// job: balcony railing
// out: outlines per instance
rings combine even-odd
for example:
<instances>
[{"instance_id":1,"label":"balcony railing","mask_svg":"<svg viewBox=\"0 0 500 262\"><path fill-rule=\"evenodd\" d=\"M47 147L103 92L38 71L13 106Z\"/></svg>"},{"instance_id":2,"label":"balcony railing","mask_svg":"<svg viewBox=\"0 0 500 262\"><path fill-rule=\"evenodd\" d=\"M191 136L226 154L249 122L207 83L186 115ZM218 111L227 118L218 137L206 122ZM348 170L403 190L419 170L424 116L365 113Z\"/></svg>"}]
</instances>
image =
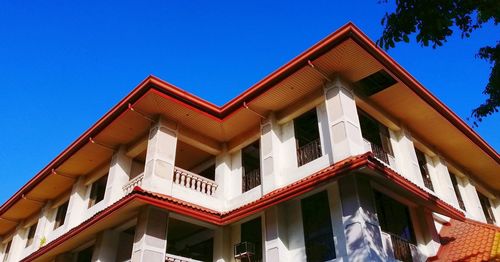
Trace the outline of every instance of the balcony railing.
<instances>
[{"instance_id":1,"label":"balcony railing","mask_svg":"<svg viewBox=\"0 0 500 262\"><path fill-rule=\"evenodd\" d=\"M422 177L425 187L433 191L435 191L434 190L431 178L428 170L426 166L421 164L420 169Z\"/></svg>"},{"instance_id":2,"label":"balcony railing","mask_svg":"<svg viewBox=\"0 0 500 262\"><path fill-rule=\"evenodd\" d=\"M243 170L242 183L242 188L243 192L245 192L261 184L260 169L258 169L258 168L245 173L245 170Z\"/></svg>"},{"instance_id":3,"label":"balcony railing","mask_svg":"<svg viewBox=\"0 0 500 262\"><path fill-rule=\"evenodd\" d=\"M312 141L305 145L304 145L297 149L297 156L298 166L301 166L310 162L322 156L321 143L319 138L317 139Z\"/></svg>"},{"instance_id":4,"label":"balcony railing","mask_svg":"<svg viewBox=\"0 0 500 262\"><path fill-rule=\"evenodd\" d=\"M242 242L235 245L234 246L234 258L237 259L249 259L249 261L254 261L252 260L251 260L254 255L255 257L255 244L251 242Z\"/></svg>"},{"instance_id":5,"label":"balcony railing","mask_svg":"<svg viewBox=\"0 0 500 262\"><path fill-rule=\"evenodd\" d=\"M367 150L369 150L373 153L376 158L382 161L388 165L390 165L389 156L389 154L380 146L371 142L366 139L364 139L365 145Z\"/></svg>"},{"instance_id":6,"label":"balcony railing","mask_svg":"<svg viewBox=\"0 0 500 262\"><path fill-rule=\"evenodd\" d=\"M174 183L182 186L211 196L214 195L218 185L212 180L191 172L180 168L175 166L174 173Z\"/></svg>"},{"instance_id":7,"label":"balcony railing","mask_svg":"<svg viewBox=\"0 0 500 262\"><path fill-rule=\"evenodd\" d=\"M126 196L128 194L131 192L132 192L133 188L137 186L141 186L142 185L142 181L144 176L144 173L141 173L134 178L130 180L129 181L129 182L122 187L123 190Z\"/></svg>"},{"instance_id":8,"label":"balcony railing","mask_svg":"<svg viewBox=\"0 0 500 262\"><path fill-rule=\"evenodd\" d=\"M168 254L165 255L165 262L203 262L201 261L197 260L180 256L175 255L166 253Z\"/></svg>"},{"instance_id":9,"label":"balcony railing","mask_svg":"<svg viewBox=\"0 0 500 262\"><path fill-rule=\"evenodd\" d=\"M411 262L413 261L412 250L412 246L415 246L409 242L409 241L394 234L386 232L383 232L386 234L390 236L392 247L393 254L395 259L400 261L407 262Z\"/></svg>"}]
</instances>

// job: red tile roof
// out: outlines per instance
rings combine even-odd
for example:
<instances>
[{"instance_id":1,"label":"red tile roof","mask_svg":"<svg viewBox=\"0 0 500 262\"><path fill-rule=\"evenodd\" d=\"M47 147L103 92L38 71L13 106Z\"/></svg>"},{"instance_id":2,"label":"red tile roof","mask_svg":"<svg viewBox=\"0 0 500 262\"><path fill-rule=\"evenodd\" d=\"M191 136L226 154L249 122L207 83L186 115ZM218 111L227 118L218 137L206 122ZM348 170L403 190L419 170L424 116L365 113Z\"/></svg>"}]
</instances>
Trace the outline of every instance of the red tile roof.
<instances>
[{"instance_id":1,"label":"red tile roof","mask_svg":"<svg viewBox=\"0 0 500 262\"><path fill-rule=\"evenodd\" d=\"M468 219L462 222L457 220L452 219L450 222L444 225L440 233L441 243L442 244L436 256L428 260L431 261L461 261L465 262L494 261L500 261L500 228L495 226L478 222Z\"/></svg>"}]
</instances>

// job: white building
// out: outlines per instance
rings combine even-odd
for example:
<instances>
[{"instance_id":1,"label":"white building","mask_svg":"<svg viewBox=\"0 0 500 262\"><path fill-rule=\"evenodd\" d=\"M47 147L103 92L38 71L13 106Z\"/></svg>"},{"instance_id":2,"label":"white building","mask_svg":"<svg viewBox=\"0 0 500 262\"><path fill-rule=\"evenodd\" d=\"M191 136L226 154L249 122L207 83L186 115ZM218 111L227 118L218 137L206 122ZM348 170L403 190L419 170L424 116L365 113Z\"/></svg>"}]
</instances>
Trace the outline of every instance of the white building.
<instances>
[{"instance_id":1,"label":"white building","mask_svg":"<svg viewBox=\"0 0 500 262\"><path fill-rule=\"evenodd\" d=\"M500 240L500 204L498 198L500 187L500 156L494 149L352 24L347 24L223 106L218 107L154 77L148 77L118 104L0 207L0 260L5 261L249 261L409 261L475 259L486 260L500 259L496 254ZM461 233L468 230L476 233L466 236Z\"/></svg>"}]
</instances>

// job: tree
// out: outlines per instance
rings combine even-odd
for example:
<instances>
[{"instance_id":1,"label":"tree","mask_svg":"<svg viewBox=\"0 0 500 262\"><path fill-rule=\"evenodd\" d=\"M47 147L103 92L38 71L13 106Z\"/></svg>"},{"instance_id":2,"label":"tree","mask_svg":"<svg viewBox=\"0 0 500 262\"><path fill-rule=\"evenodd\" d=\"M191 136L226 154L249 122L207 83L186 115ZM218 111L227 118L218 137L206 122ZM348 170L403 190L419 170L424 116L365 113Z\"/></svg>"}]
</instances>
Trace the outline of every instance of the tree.
<instances>
[{"instance_id":1,"label":"tree","mask_svg":"<svg viewBox=\"0 0 500 262\"><path fill-rule=\"evenodd\" d=\"M500 21L500 0L396 0L396 10L392 13L386 13L381 22L384 27L383 33L377 44L387 50L394 47L396 42L410 42L409 36L415 34L416 41L423 46L431 46L435 48L443 45L452 34L454 29L459 29L462 38L468 38L474 30L481 28L483 24L491 21L497 26ZM485 117L498 112L500 105L500 40L493 46L486 46L479 49L476 57L486 60L492 65L488 83L483 92L487 97L486 101L473 110L471 115L480 122ZM477 121L473 124L477 126ZM388 0L380 0L386 2Z\"/></svg>"}]
</instances>

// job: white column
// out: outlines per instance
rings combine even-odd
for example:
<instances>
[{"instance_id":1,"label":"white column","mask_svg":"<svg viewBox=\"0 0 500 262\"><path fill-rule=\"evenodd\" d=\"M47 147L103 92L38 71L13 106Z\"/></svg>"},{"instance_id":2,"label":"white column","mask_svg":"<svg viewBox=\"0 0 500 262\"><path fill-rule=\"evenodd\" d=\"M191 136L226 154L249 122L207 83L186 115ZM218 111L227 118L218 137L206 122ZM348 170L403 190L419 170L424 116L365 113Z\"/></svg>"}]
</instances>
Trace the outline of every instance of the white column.
<instances>
[{"instance_id":1,"label":"white column","mask_svg":"<svg viewBox=\"0 0 500 262\"><path fill-rule=\"evenodd\" d=\"M27 236L27 231L20 223L16 228L16 230L12 238L12 240L8 258L8 262L15 262L20 261L22 253L23 250L26 244Z\"/></svg>"},{"instance_id":2,"label":"white column","mask_svg":"<svg viewBox=\"0 0 500 262\"><path fill-rule=\"evenodd\" d=\"M167 244L167 228L169 215L167 211L150 206L148 206L143 209L139 215L136 227L131 262L138 262L146 261L150 262L164 262Z\"/></svg>"},{"instance_id":3,"label":"white column","mask_svg":"<svg viewBox=\"0 0 500 262\"><path fill-rule=\"evenodd\" d=\"M286 214L288 218L288 229L287 233L288 239L288 248L289 252L288 257L290 262L297 262L306 261L306 256L304 235L302 215L301 208L301 203L299 199L294 199L286 202L287 213Z\"/></svg>"},{"instance_id":4,"label":"white column","mask_svg":"<svg viewBox=\"0 0 500 262\"><path fill-rule=\"evenodd\" d=\"M432 212L421 207L420 207L410 209L410 215L417 241L417 245L419 252L418 254L415 254L414 261L426 261L427 257L434 256L437 252L440 246L440 241L439 234L436 228L435 223Z\"/></svg>"},{"instance_id":5,"label":"white column","mask_svg":"<svg viewBox=\"0 0 500 262\"><path fill-rule=\"evenodd\" d=\"M456 196L451 179L450 174L447 167L446 162L441 156L438 155L432 158L433 167L435 172L431 176L432 181L435 186L435 190L436 194L449 203L458 208L459 208L457 196Z\"/></svg>"},{"instance_id":6,"label":"white column","mask_svg":"<svg viewBox=\"0 0 500 262\"><path fill-rule=\"evenodd\" d=\"M226 200L226 199L230 199L231 193L231 189L233 185L231 183L231 164L232 166L231 155L227 151L227 147L225 144L223 147L222 153L216 156L215 163L216 167L215 170L215 181L218 186L215 195L218 198Z\"/></svg>"},{"instance_id":7,"label":"white column","mask_svg":"<svg viewBox=\"0 0 500 262\"><path fill-rule=\"evenodd\" d=\"M231 169L232 167L231 173L228 180L229 180L229 184L227 185L230 187L225 190L229 196L228 200L229 199L233 198L242 194L242 175L243 171L242 164L242 154L241 150L239 150L230 155L231 161Z\"/></svg>"},{"instance_id":8,"label":"white column","mask_svg":"<svg viewBox=\"0 0 500 262\"><path fill-rule=\"evenodd\" d=\"M400 170L401 175L405 177L414 183L422 187L424 187L423 179L421 175L415 150L412 137L409 131L405 128L401 128L401 130L396 134L395 140L397 140L396 146L394 148L396 158L396 162Z\"/></svg>"},{"instance_id":9,"label":"white column","mask_svg":"<svg viewBox=\"0 0 500 262\"><path fill-rule=\"evenodd\" d=\"M232 258L231 232L229 225L224 227L219 227L214 230L214 236L213 240L214 242L213 257L213 261L218 262L230 262Z\"/></svg>"},{"instance_id":10,"label":"white column","mask_svg":"<svg viewBox=\"0 0 500 262\"><path fill-rule=\"evenodd\" d=\"M475 187L472 183L474 183L467 177L462 178L465 193L463 196L464 205L465 205L467 212L468 217L486 223L486 219L480 202L478 194Z\"/></svg>"},{"instance_id":11,"label":"white column","mask_svg":"<svg viewBox=\"0 0 500 262\"><path fill-rule=\"evenodd\" d=\"M387 256L382 247L381 230L376 215L376 208L373 199L373 195L371 187L367 178L358 176L352 174L339 180L339 186L342 205L344 230L347 250L347 256L349 261L387 261Z\"/></svg>"},{"instance_id":12,"label":"white column","mask_svg":"<svg viewBox=\"0 0 500 262\"><path fill-rule=\"evenodd\" d=\"M279 205L266 209L265 214L265 253L266 261L289 261L288 254L288 245L287 224L286 219L287 213L285 208L283 205Z\"/></svg>"},{"instance_id":13,"label":"white column","mask_svg":"<svg viewBox=\"0 0 500 262\"><path fill-rule=\"evenodd\" d=\"M112 204L124 196L124 193L122 187L129 181L129 177L132 163L132 159L126 155L126 148L122 145L114 154L112 158L108 175L105 194L104 198L106 205Z\"/></svg>"},{"instance_id":14,"label":"white column","mask_svg":"<svg viewBox=\"0 0 500 262\"><path fill-rule=\"evenodd\" d=\"M294 132L294 125L293 121L289 121L281 126L281 137L280 154L279 159L282 174L286 174L290 170L296 169L298 167L297 156L296 149L297 151L296 141ZM282 180L278 178L278 182L281 182L285 180L283 177Z\"/></svg>"},{"instance_id":15,"label":"white column","mask_svg":"<svg viewBox=\"0 0 500 262\"><path fill-rule=\"evenodd\" d=\"M173 175L175 164L175 158L177 143L177 125L160 118L158 122L151 128L149 136L143 182L143 187L148 190L163 193L161 194L171 195L173 179Z\"/></svg>"},{"instance_id":16,"label":"white column","mask_svg":"<svg viewBox=\"0 0 500 262\"><path fill-rule=\"evenodd\" d=\"M279 151L280 143L279 139L280 135L280 129L278 124L273 113L268 118L262 121L261 126L260 152L261 166L262 187L263 195L270 192L277 188L278 181L277 177L279 173Z\"/></svg>"},{"instance_id":17,"label":"white column","mask_svg":"<svg viewBox=\"0 0 500 262\"><path fill-rule=\"evenodd\" d=\"M496 199L490 199L490 202L492 209L495 221L496 221L496 225L499 226L500 224L500 200L499 202L498 198L494 198Z\"/></svg>"},{"instance_id":18,"label":"white column","mask_svg":"<svg viewBox=\"0 0 500 262\"><path fill-rule=\"evenodd\" d=\"M88 188L85 184L85 180L84 176L80 176L76 181L73 186L71 194L69 199L67 212L66 217L64 224L68 229L73 227L83 222L84 218L84 214L88 207L88 202L86 199L86 195Z\"/></svg>"},{"instance_id":19,"label":"white column","mask_svg":"<svg viewBox=\"0 0 500 262\"><path fill-rule=\"evenodd\" d=\"M351 88L337 76L334 81L329 83L325 90L325 102L328 119L329 130L334 162L338 162L349 157L363 153L364 151L363 141L354 95Z\"/></svg>"},{"instance_id":20,"label":"white column","mask_svg":"<svg viewBox=\"0 0 500 262\"><path fill-rule=\"evenodd\" d=\"M342 208L342 204L339 187L339 185L337 182L330 185L327 189L328 195L328 199L330 210L331 222L334 236L336 255L337 258L346 258L347 256L346 242L344 230L343 217Z\"/></svg>"},{"instance_id":21,"label":"white column","mask_svg":"<svg viewBox=\"0 0 500 262\"><path fill-rule=\"evenodd\" d=\"M117 250L122 247L118 246L119 242L120 232L112 230L104 230L98 237L93 251L92 260L94 262L100 262L115 261L116 259Z\"/></svg>"},{"instance_id":22,"label":"white column","mask_svg":"<svg viewBox=\"0 0 500 262\"><path fill-rule=\"evenodd\" d=\"M52 210L51 205L52 207L52 202L50 201L49 200L41 210L40 212L36 230L35 232L33 245L33 251L37 250L42 245L40 244L45 244L46 239L48 231L48 226L50 225L49 221L51 214Z\"/></svg>"}]
</instances>

